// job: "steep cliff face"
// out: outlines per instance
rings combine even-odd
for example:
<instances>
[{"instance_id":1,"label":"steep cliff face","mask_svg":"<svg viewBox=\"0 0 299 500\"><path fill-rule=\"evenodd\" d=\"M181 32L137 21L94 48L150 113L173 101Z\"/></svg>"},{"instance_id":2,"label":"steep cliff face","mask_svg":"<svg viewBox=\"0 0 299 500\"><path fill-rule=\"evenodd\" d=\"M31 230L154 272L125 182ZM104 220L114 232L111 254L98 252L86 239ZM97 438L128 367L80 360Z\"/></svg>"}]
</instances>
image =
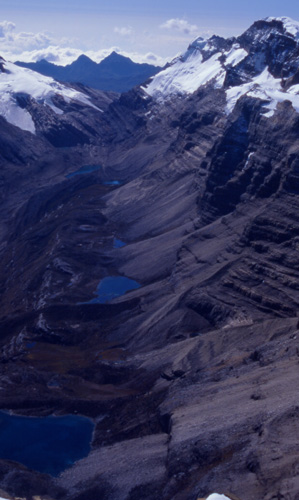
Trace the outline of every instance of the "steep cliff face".
<instances>
[{"instance_id":1,"label":"steep cliff face","mask_svg":"<svg viewBox=\"0 0 299 500\"><path fill-rule=\"evenodd\" d=\"M40 123L35 135L3 120L3 211L0 273L1 299L0 330L1 335L0 406L31 415L76 412L95 418L96 426L91 454L54 480L3 462L1 485L13 495L48 494L54 498L128 500L140 498L192 500L216 491L241 500L284 498L297 499L297 436L298 297L298 91L297 87L298 25L289 19L269 19L257 22L238 39L195 40L184 55L148 83L116 99L79 88L96 107L105 100L102 113L90 106L68 103L64 115L57 115L58 130L66 120L85 133L89 139L62 146L50 138L45 103L26 102L26 108L35 123ZM135 281L125 294L117 288L119 276ZM16 149L10 148L9 137L15 137ZM102 292L107 283L113 283L114 289Z\"/></svg>"}]
</instances>

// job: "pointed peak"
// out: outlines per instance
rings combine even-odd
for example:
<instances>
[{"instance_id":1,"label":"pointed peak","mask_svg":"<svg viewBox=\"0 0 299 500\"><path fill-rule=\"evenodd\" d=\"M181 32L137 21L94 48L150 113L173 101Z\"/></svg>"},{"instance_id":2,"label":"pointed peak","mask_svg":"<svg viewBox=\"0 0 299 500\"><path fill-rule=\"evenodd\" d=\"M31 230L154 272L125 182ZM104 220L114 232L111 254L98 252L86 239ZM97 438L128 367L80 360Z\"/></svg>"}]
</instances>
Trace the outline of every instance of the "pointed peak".
<instances>
[{"instance_id":1,"label":"pointed peak","mask_svg":"<svg viewBox=\"0 0 299 500\"><path fill-rule=\"evenodd\" d=\"M71 63L71 65L89 66L93 66L97 64L97 63L84 54L81 54L76 60Z\"/></svg>"},{"instance_id":2,"label":"pointed peak","mask_svg":"<svg viewBox=\"0 0 299 500\"><path fill-rule=\"evenodd\" d=\"M99 64L101 68L109 68L113 66L119 66L117 67L127 68L133 66L134 66L138 63L134 63L129 57L126 57L114 51L113 50L106 58L102 60Z\"/></svg>"},{"instance_id":3,"label":"pointed peak","mask_svg":"<svg viewBox=\"0 0 299 500\"><path fill-rule=\"evenodd\" d=\"M81 54L77 59L76 61L89 61L94 62L94 61L84 54Z\"/></svg>"},{"instance_id":4,"label":"pointed peak","mask_svg":"<svg viewBox=\"0 0 299 500\"><path fill-rule=\"evenodd\" d=\"M68 65L65 67L77 67L78 65L79 69L81 67L87 67L96 65L97 63L84 54L81 54L78 58Z\"/></svg>"},{"instance_id":5,"label":"pointed peak","mask_svg":"<svg viewBox=\"0 0 299 500\"><path fill-rule=\"evenodd\" d=\"M104 60L115 60L113 61L122 60L130 60L129 58L124 56L120 54L115 51L111 52Z\"/></svg>"}]
</instances>

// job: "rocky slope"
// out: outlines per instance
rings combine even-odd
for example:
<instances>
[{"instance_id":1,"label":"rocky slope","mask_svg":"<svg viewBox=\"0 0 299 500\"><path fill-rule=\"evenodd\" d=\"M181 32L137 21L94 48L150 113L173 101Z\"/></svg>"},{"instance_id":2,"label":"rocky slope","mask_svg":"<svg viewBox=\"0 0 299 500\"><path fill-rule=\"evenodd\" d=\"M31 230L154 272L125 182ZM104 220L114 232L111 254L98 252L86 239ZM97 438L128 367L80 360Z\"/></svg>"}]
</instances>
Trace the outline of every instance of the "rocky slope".
<instances>
[{"instance_id":1,"label":"rocky slope","mask_svg":"<svg viewBox=\"0 0 299 500\"><path fill-rule=\"evenodd\" d=\"M3 119L2 190L1 307L0 407L29 415L79 413L93 418L96 424L91 453L55 479L2 460L0 471L0 486L15 496L46 495L67 500L102 499L113 500L155 499L190 500L206 497L214 491L245 500L298 499L297 450L298 405L297 401L298 341L298 151L297 71L299 52L297 24L286 18L258 21L238 39L195 40L186 53L145 85L119 97L89 94L92 103L103 111L74 103L58 116L54 142L42 120L35 133L23 131ZM142 286L105 303L95 300L97 287L104 278L121 276L135 280ZM57 134L65 120L84 128L87 139L66 145L64 128ZM35 106L52 114L43 102L25 108L36 124Z\"/></svg>"}]
</instances>

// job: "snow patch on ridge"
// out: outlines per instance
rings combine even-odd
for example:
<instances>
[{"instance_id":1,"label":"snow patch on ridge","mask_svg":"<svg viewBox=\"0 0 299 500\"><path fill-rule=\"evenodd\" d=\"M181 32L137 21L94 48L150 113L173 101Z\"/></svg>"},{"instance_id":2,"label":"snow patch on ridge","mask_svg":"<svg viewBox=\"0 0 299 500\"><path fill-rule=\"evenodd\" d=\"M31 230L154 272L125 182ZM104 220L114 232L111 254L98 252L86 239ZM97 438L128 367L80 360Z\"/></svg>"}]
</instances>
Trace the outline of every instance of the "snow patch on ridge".
<instances>
[{"instance_id":1,"label":"snow patch on ridge","mask_svg":"<svg viewBox=\"0 0 299 500\"><path fill-rule=\"evenodd\" d=\"M248 167L250 163L250 159L254 156L255 153L254 152L250 152L248 156L244 166L243 169L244 170L246 170Z\"/></svg>"},{"instance_id":2,"label":"snow patch on ridge","mask_svg":"<svg viewBox=\"0 0 299 500\"><path fill-rule=\"evenodd\" d=\"M4 117L6 121L26 131L28 131L34 134L35 132L35 127L34 123L30 114L27 110L20 108L14 100L9 92L3 92L0 84L0 115Z\"/></svg>"},{"instance_id":3,"label":"snow patch on ridge","mask_svg":"<svg viewBox=\"0 0 299 500\"><path fill-rule=\"evenodd\" d=\"M87 96L80 92L60 84L53 79L39 74L31 70L19 67L12 63L4 61L3 63L5 71L0 73L0 115L4 117L8 122L24 130L35 133L35 128L34 123L30 114L26 109L22 109L18 104L16 98L16 94L22 94L30 96L39 103L47 105L57 114L63 114L63 111L54 105L52 98L56 95L61 95L66 102L74 100L98 110L102 111L94 105Z\"/></svg>"},{"instance_id":4,"label":"snow patch on ridge","mask_svg":"<svg viewBox=\"0 0 299 500\"><path fill-rule=\"evenodd\" d=\"M269 102L264 107L269 110L264 116L271 117L274 113L278 103L289 100L296 111L299 112L299 85L296 85L290 88L288 92L283 91L280 79L275 79L269 72L267 67L264 71L250 82L236 87L232 87L226 91L227 102L226 113L230 114L233 110L239 98L245 95L261 99Z\"/></svg>"},{"instance_id":5,"label":"snow patch on ridge","mask_svg":"<svg viewBox=\"0 0 299 500\"><path fill-rule=\"evenodd\" d=\"M196 91L200 86L204 85L213 79L216 79L215 84L216 87L222 87L226 73L219 60L221 51L214 55L204 62L202 60L202 54L198 51L193 51L186 61L179 60L174 64L156 75L152 80L147 87L143 87L146 93L154 97L158 100L162 100L166 97L172 94L192 93Z\"/></svg>"},{"instance_id":6,"label":"snow patch on ridge","mask_svg":"<svg viewBox=\"0 0 299 500\"><path fill-rule=\"evenodd\" d=\"M193 93L200 87L214 80L214 88L222 88L226 74L226 66L236 66L248 55L247 51L236 44L227 52L219 51L204 61L202 51L209 45L209 41L199 38L193 42L185 53L180 57L175 59L170 66L153 77L148 85L143 88L147 94L153 97L158 101L162 101L172 95L189 94Z\"/></svg>"},{"instance_id":7,"label":"snow patch on ridge","mask_svg":"<svg viewBox=\"0 0 299 500\"><path fill-rule=\"evenodd\" d=\"M299 40L299 22L296 21L288 17L268 17L264 20L268 22L277 21L281 21L283 24L284 28L287 33L292 35L292 36L298 40Z\"/></svg>"},{"instance_id":8,"label":"snow patch on ridge","mask_svg":"<svg viewBox=\"0 0 299 500\"><path fill-rule=\"evenodd\" d=\"M245 49L234 46L227 54L225 64L234 67L242 61L248 54L246 50Z\"/></svg>"},{"instance_id":9,"label":"snow patch on ridge","mask_svg":"<svg viewBox=\"0 0 299 500\"><path fill-rule=\"evenodd\" d=\"M231 500L226 496L222 494L214 493L210 495L206 500Z\"/></svg>"}]
</instances>

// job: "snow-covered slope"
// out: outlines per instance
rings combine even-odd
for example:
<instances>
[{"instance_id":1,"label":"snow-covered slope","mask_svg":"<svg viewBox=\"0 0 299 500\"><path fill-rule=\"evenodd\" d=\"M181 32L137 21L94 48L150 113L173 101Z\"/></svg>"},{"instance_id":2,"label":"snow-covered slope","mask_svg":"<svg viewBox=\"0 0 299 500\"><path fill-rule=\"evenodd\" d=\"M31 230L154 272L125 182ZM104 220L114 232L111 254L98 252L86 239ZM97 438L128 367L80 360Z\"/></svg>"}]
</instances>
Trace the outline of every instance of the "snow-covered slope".
<instances>
[{"instance_id":1,"label":"snow-covered slope","mask_svg":"<svg viewBox=\"0 0 299 500\"><path fill-rule=\"evenodd\" d=\"M226 74L225 66L221 60L221 56L225 55L226 59L226 63L234 67L247 56L247 52L237 44L225 53L219 50L206 60L204 56L204 50L212 47L214 43L210 40L205 42L200 38L195 41L188 49L184 55L174 60L170 66L151 79L149 84L145 89L148 94L160 100L163 100L170 95L184 93L193 93L201 86L213 80L215 87L222 87Z\"/></svg>"},{"instance_id":2,"label":"snow-covered slope","mask_svg":"<svg viewBox=\"0 0 299 500\"><path fill-rule=\"evenodd\" d=\"M69 87L64 86L51 78L43 76L31 70L18 67L14 64L6 61L0 57L0 115L4 117L8 122L24 130L35 133L35 126L33 118L29 111L20 104L22 97L30 98L40 104L46 105L50 108L57 114L63 114L62 110L53 104L53 99L56 96L61 96L67 104L73 100L97 109L86 95Z\"/></svg>"},{"instance_id":3,"label":"snow-covered slope","mask_svg":"<svg viewBox=\"0 0 299 500\"><path fill-rule=\"evenodd\" d=\"M273 116L278 103L282 102L286 100L290 101L295 110L299 113L299 85L295 85L289 88L287 92L283 90L280 79L275 79L266 67L263 72L251 81L239 86L232 86L226 91L227 103L226 110L228 114L232 112L239 98L245 95L257 98L265 101L265 112L264 116L269 117Z\"/></svg>"},{"instance_id":4,"label":"snow-covered slope","mask_svg":"<svg viewBox=\"0 0 299 500\"><path fill-rule=\"evenodd\" d=\"M221 494L215 493L211 494L206 500L231 500L226 496Z\"/></svg>"},{"instance_id":5,"label":"snow-covered slope","mask_svg":"<svg viewBox=\"0 0 299 500\"><path fill-rule=\"evenodd\" d=\"M278 21L282 22L285 32L298 40L299 40L299 22L296 21L288 17L276 17L278 18L273 17L269 17L265 19L267 22Z\"/></svg>"},{"instance_id":6,"label":"snow-covered slope","mask_svg":"<svg viewBox=\"0 0 299 500\"><path fill-rule=\"evenodd\" d=\"M193 93L205 85L211 85L215 88L222 88L226 93L227 104L226 109L227 114L232 112L239 98L246 95L265 101L265 116L269 117L273 115L278 103L286 100L290 101L293 107L299 112L299 79L292 83L292 78L298 73L299 55L299 23L283 16L282 18L268 18L254 23L244 34L237 38L224 39L214 36L207 40L200 38L196 39L182 56L176 59L164 70L151 79L149 83L142 88L146 93L157 101L162 102L174 96L189 94Z\"/></svg>"}]
</instances>

